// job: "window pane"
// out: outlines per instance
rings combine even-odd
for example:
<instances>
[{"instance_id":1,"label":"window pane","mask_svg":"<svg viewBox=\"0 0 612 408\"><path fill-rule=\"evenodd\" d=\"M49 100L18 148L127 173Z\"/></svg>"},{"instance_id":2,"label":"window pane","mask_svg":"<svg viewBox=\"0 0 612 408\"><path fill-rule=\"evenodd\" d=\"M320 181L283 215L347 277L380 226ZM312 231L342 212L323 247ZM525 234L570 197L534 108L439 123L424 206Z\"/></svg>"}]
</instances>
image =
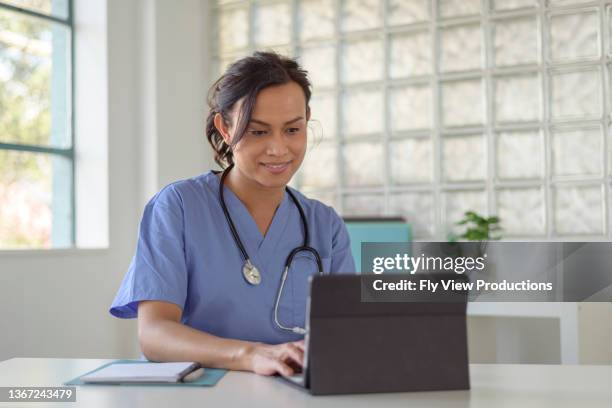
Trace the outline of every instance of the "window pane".
<instances>
[{"instance_id":1,"label":"window pane","mask_svg":"<svg viewBox=\"0 0 612 408\"><path fill-rule=\"evenodd\" d=\"M382 79L383 69L383 49L382 42L377 38L368 38L355 41L345 42L342 48L342 81L347 84L360 82L375 81Z\"/></svg>"},{"instance_id":2,"label":"window pane","mask_svg":"<svg viewBox=\"0 0 612 408\"><path fill-rule=\"evenodd\" d=\"M307 188L318 189L334 187L338 184L337 171L337 152L336 145L332 143L320 143L308 148L308 149L300 170L302 175L302 185Z\"/></svg>"},{"instance_id":3,"label":"window pane","mask_svg":"<svg viewBox=\"0 0 612 408\"><path fill-rule=\"evenodd\" d=\"M440 63L441 71L445 72L478 69L482 66L481 39L480 24L472 24L474 25L455 26L447 28L441 30L441 50Z\"/></svg>"},{"instance_id":4,"label":"window pane","mask_svg":"<svg viewBox=\"0 0 612 408\"><path fill-rule=\"evenodd\" d=\"M289 3L285 2L280 2L276 3L255 3L254 16L254 39L255 45L260 47L278 44L286 44L290 42L291 16Z\"/></svg>"},{"instance_id":5,"label":"window pane","mask_svg":"<svg viewBox=\"0 0 612 408\"><path fill-rule=\"evenodd\" d=\"M390 61L389 74L391 78L398 78L412 76L426 75L432 73L431 48L432 46L429 32L425 31L410 33L396 34L390 35L389 42Z\"/></svg>"},{"instance_id":6,"label":"window pane","mask_svg":"<svg viewBox=\"0 0 612 408\"><path fill-rule=\"evenodd\" d=\"M446 221L446 231L458 233L466 228L457 225L455 224L462 219L466 211L473 211L482 214L486 214L486 192L479 190L473 190L471 191L451 191L444 193L444 209Z\"/></svg>"},{"instance_id":7,"label":"window pane","mask_svg":"<svg viewBox=\"0 0 612 408\"><path fill-rule=\"evenodd\" d=\"M480 180L484 179L486 166L486 159L484 138L481 134L474 136L465 136L445 137L442 142L443 146L442 158L443 176L446 181L457 181Z\"/></svg>"},{"instance_id":8,"label":"window pane","mask_svg":"<svg viewBox=\"0 0 612 408\"><path fill-rule=\"evenodd\" d=\"M332 87L336 82L335 45L328 45L320 47L315 47L303 48L301 51L301 59L303 68L307 70L314 90L315 92L322 87Z\"/></svg>"},{"instance_id":9,"label":"window pane","mask_svg":"<svg viewBox=\"0 0 612 408\"><path fill-rule=\"evenodd\" d=\"M51 145L55 147L67 147L71 145L69 114L70 64L70 45L69 32L65 27L39 19L0 9L0 142L42 145Z\"/></svg>"},{"instance_id":10,"label":"window pane","mask_svg":"<svg viewBox=\"0 0 612 408\"><path fill-rule=\"evenodd\" d=\"M391 141L389 148L392 182L397 185L407 184L417 182L430 182L433 178L433 164L432 143L429 138L412 138L408 139Z\"/></svg>"},{"instance_id":11,"label":"window pane","mask_svg":"<svg viewBox=\"0 0 612 408\"><path fill-rule=\"evenodd\" d=\"M299 4L299 30L300 40L305 41L320 38L329 38L333 36L335 31L334 23L335 21L334 4L334 0L316 0L312 1L301 1Z\"/></svg>"},{"instance_id":12,"label":"window pane","mask_svg":"<svg viewBox=\"0 0 612 408\"><path fill-rule=\"evenodd\" d=\"M219 37L218 41L219 47L219 52L223 54L231 51L246 48L248 45L248 30L249 26L248 17L248 6L228 6L220 8L218 17L219 31Z\"/></svg>"},{"instance_id":13,"label":"window pane","mask_svg":"<svg viewBox=\"0 0 612 408\"><path fill-rule=\"evenodd\" d=\"M439 13L440 17L452 17L468 15L476 15L480 13L481 9L481 0L439 0Z\"/></svg>"},{"instance_id":14,"label":"window pane","mask_svg":"<svg viewBox=\"0 0 612 408\"><path fill-rule=\"evenodd\" d=\"M413 0L409 1L403 0L388 0L388 23L391 25L410 24L429 20L430 16L430 0Z\"/></svg>"},{"instance_id":15,"label":"window pane","mask_svg":"<svg viewBox=\"0 0 612 408\"><path fill-rule=\"evenodd\" d=\"M530 74L521 76L505 77L500 77L495 80L495 116L497 122L514 122L535 121L540 119L540 93L541 85L537 74Z\"/></svg>"},{"instance_id":16,"label":"window pane","mask_svg":"<svg viewBox=\"0 0 612 408\"><path fill-rule=\"evenodd\" d=\"M484 106L482 86L482 82L479 80L456 81L452 81L441 84L442 108L442 122L445 127L465 126L482 124L484 120Z\"/></svg>"},{"instance_id":17,"label":"window pane","mask_svg":"<svg viewBox=\"0 0 612 408\"><path fill-rule=\"evenodd\" d=\"M0 248L40 248L67 247L71 245L71 167L71 161L62 157L35 153L0 150Z\"/></svg>"},{"instance_id":18,"label":"window pane","mask_svg":"<svg viewBox=\"0 0 612 408\"><path fill-rule=\"evenodd\" d=\"M431 127L431 91L429 85L420 85L391 88L389 92L390 104L391 129L395 132L404 130L427 129Z\"/></svg>"},{"instance_id":19,"label":"window pane","mask_svg":"<svg viewBox=\"0 0 612 408\"><path fill-rule=\"evenodd\" d=\"M343 161L344 167L344 179L346 186L356 187L363 186L378 186L383 184L383 173L384 169L383 150L383 145L379 142L353 142L342 146Z\"/></svg>"},{"instance_id":20,"label":"window pane","mask_svg":"<svg viewBox=\"0 0 612 408\"><path fill-rule=\"evenodd\" d=\"M336 99L335 94L323 93L314 93L310 102L311 112L311 119L309 122L309 129L312 133L315 141L326 140L333 140L336 136L336 125L337 121L336 106Z\"/></svg>"},{"instance_id":21,"label":"window pane","mask_svg":"<svg viewBox=\"0 0 612 408\"><path fill-rule=\"evenodd\" d=\"M603 165L602 161L603 143L603 136L600 128L588 128L586 129L562 130L556 130L551 133L553 149L552 155L553 165L553 174L561 176L568 175L597 175L602 174Z\"/></svg>"},{"instance_id":22,"label":"window pane","mask_svg":"<svg viewBox=\"0 0 612 408\"><path fill-rule=\"evenodd\" d=\"M344 196L344 207L343 216L380 216L384 211L384 196L381 194L353 194Z\"/></svg>"},{"instance_id":23,"label":"window pane","mask_svg":"<svg viewBox=\"0 0 612 408\"><path fill-rule=\"evenodd\" d=\"M601 116L602 110L601 90L602 90L600 73L599 68L572 72L561 72L551 73L552 113L553 119L582 119L597 118Z\"/></svg>"},{"instance_id":24,"label":"window pane","mask_svg":"<svg viewBox=\"0 0 612 408\"><path fill-rule=\"evenodd\" d=\"M433 236L435 222L434 219L434 211L435 207L432 193L426 193L416 192L414 193L405 193L391 194L389 202L389 216L402 216L411 227L415 238L428 237Z\"/></svg>"},{"instance_id":25,"label":"window pane","mask_svg":"<svg viewBox=\"0 0 612 408\"><path fill-rule=\"evenodd\" d=\"M3 3L31 10L40 13L50 15L61 18L68 18L69 10L69 0L2 0Z\"/></svg>"},{"instance_id":26,"label":"window pane","mask_svg":"<svg viewBox=\"0 0 612 408\"><path fill-rule=\"evenodd\" d=\"M348 137L355 135L360 135L381 132L383 129L383 100L381 91L378 89L356 89L346 91L343 97L343 101L342 108L343 112L342 125L342 131Z\"/></svg>"},{"instance_id":27,"label":"window pane","mask_svg":"<svg viewBox=\"0 0 612 408\"><path fill-rule=\"evenodd\" d=\"M600 234L604 231L603 222L603 192L601 186L575 186L570 187L557 187L554 191L554 212L555 232L562 235L573 234Z\"/></svg>"},{"instance_id":28,"label":"window pane","mask_svg":"<svg viewBox=\"0 0 612 408\"><path fill-rule=\"evenodd\" d=\"M382 22L382 7L381 0L344 0L342 3L341 27L343 31L352 31L370 29L376 28L380 26Z\"/></svg>"},{"instance_id":29,"label":"window pane","mask_svg":"<svg viewBox=\"0 0 612 408\"><path fill-rule=\"evenodd\" d=\"M501 220L502 232L504 236L516 236L541 235L545 234L545 220L544 193L541 188L529 188L521 189L516 188L512 189L501 189L496 193L497 207L497 213Z\"/></svg>"},{"instance_id":30,"label":"window pane","mask_svg":"<svg viewBox=\"0 0 612 408\"><path fill-rule=\"evenodd\" d=\"M550 47L551 57L553 61L559 61L598 58L600 54L599 35L599 16L597 11L588 11L590 12L554 14L550 16L550 38L551 42Z\"/></svg>"},{"instance_id":31,"label":"window pane","mask_svg":"<svg viewBox=\"0 0 612 408\"><path fill-rule=\"evenodd\" d=\"M538 60L538 37L537 22L535 17L527 17L529 18L512 19L499 21L493 26L494 58L496 66L506 66L536 63Z\"/></svg>"},{"instance_id":32,"label":"window pane","mask_svg":"<svg viewBox=\"0 0 612 408\"><path fill-rule=\"evenodd\" d=\"M506 132L498 134L496 150L497 158L496 162L497 166L497 176L501 179L511 179L540 178L544 172L542 166L544 159L542 136L538 131L529 132L515 131L513 132Z\"/></svg>"}]
</instances>

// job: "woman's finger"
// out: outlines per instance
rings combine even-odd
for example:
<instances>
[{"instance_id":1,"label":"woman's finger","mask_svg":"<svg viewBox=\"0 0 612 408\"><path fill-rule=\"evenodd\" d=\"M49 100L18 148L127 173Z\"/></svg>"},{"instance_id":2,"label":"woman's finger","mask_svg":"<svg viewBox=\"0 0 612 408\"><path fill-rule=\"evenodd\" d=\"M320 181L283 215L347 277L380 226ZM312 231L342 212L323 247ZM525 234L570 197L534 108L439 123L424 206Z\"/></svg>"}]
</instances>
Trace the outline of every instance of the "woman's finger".
<instances>
[{"instance_id":1,"label":"woman's finger","mask_svg":"<svg viewBox=\"0 0 612 408\"><path fill-rule=\"evenodd\" d=\"M284 359L283 359L285 362L286 357L292 358L290 359L294 361L300 366L303 366L303 357L304 353L298 348L295 346L291 345L287 345L283 354L284 354Z\"/></svg>"},{"instance_id":2,"label":"woman's finger","mask_svg":"<svg viewBox=\"0 0 612 408\"><path fill-rule=\"evenodd\" d=\"M273 360L273 365L276 372L282 375L286 376L290 376L294 374L294 372L292 368L281 360Z\"/></svg>"},{"instance_id":3,"label":"woman's finger","mask_svg":"<svg viewBox=\"0 0 612 408\"><path fill-rule=\"evenodd\" d=\"M304 340L299 340L301 341L296 341L291 344L293 344L303 351L305 351L305 345Z\"/></svg>"}]
</instances>

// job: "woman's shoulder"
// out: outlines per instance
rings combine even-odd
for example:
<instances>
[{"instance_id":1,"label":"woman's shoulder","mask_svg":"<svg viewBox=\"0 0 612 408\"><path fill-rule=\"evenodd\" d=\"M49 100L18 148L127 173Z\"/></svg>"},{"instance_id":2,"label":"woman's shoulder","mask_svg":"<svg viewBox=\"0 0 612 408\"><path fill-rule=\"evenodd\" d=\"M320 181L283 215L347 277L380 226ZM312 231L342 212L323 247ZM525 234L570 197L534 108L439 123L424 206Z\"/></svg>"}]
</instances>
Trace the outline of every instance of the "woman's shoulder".
<instances>
[{"instance_id":1,"label":"woman's shoulder","mask_svg":"<svg viewBox=\"0 0 612 408\"><path fill-rule=\"evenodd\" d=\"M159 190L149 201L148 205L161 204L184 207L186 203L195 200L206 200L208 196L213 193L214 185L214 180L218 177L210 170L192 177L182 179L169 183Z\"/></svg>"},{"instance_id":2,"label":"woman's shoulder","mask_svg":"<svg viewBox=\"0 0 612 408\"><path fill-rule=\"evenodd\" d=\"M326 231L325 236L330 237L332 249L339 245L345 245L350 240L346 226L343 219L333 207L322 202L314 198L310 198L295 189L291 188L291 190L302 205L308 219L316 225L318 230L322 231Z\"/></svg>"},{"instance_id":3,"label":"woman's shoulder","mask_svg":"<svg viewBox=\"0 0 612 408\"><path fill-rule=\"evenodd\" d=\"M304 210L308 214L315 217L319 220L325 221L326 220L333 222L341 219L341 218L333 207L328 205L321 201L317 199L308 197L307 195L291 187L289 187L291 191L298 199Z\"/></svg>"}]
</instances>

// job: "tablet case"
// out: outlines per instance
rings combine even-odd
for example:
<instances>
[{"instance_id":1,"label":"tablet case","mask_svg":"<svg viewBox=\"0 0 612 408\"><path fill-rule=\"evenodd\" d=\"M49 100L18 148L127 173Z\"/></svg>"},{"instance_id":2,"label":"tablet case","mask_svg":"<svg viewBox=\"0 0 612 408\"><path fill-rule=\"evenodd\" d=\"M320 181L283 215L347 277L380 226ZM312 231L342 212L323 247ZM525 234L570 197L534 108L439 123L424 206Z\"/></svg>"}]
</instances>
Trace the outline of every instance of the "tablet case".
<instances>
[{"instance_id":1,"label":"tablet case","mask_svg":"<svg viewBox=\"0 0 612 408\"><path fill-rule=\"evenodd\" d=\"M362 302L360 286L363 275L331 275L313 278L311 289L308 381L309 392L316 395L437 390L462 390L470 388L466 321L466 301L433 303L415 302Z\"/></svg>"}]
</instances>

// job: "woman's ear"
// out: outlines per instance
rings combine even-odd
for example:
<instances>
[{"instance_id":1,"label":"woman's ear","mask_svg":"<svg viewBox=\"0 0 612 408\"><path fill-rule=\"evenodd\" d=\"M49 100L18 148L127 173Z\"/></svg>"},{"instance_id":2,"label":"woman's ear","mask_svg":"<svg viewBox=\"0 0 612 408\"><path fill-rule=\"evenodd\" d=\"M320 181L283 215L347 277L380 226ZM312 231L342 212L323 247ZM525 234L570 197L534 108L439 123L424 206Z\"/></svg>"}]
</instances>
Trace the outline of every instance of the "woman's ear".
<instances>
[{"instance_id":1,"label":"woman's ear","mask_svg":"<svg viewBox=\"0 0 612 408\"><path fill-rule=\"evenodd\" d=\"M306 120L307 121L309 121L311 116L311 112L310 107L307 107Z\"/></svg>"},{"instance_id":2,"label":"woman's ear","mask_svg":"<svg viewBox=\"0 0 612 408\"><path fill-rule=\"evenodd\" d=\"M230 142L231 138L229 134L229 130L227 125L225 123L221 114L220 113L216 113L214 117L214 124L216 128L223 138L226 144L230 145Z\"/></svg>"}]
</instances>

